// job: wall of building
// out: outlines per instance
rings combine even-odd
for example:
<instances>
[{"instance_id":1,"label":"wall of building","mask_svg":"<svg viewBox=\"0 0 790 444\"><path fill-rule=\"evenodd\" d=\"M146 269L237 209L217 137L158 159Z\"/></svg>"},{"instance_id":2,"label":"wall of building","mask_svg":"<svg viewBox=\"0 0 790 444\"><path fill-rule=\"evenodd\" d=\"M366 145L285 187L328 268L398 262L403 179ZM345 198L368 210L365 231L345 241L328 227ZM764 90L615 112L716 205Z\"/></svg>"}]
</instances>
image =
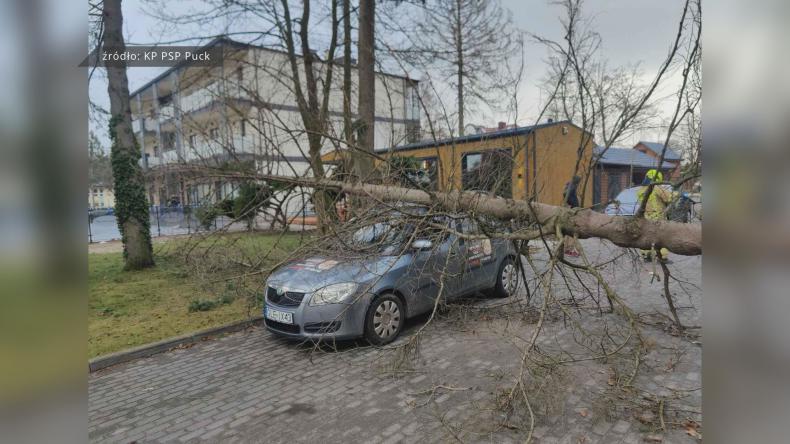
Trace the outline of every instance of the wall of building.
<instances>
[{"instance_id":1,"label":"wall of building","mask_svg":"<svg viewBox=\"0 0 790 444\"><path fill-rule=\"evenodd\" d=\"M303 126L291 79L291 71L286 54L262 49L251 48L243 52L235 63L231 57L223 68L185 68L178 76L171 74L132 99L135 131L139 134L145 120L146 138L141 142L152 166L177 160L174 156L167 157L165 153L174 149L174 143L167 144L169 134L182 133L183 158L188 161L212 156L229 147L244 152L252 152L256 147L255 140L243 140L238 122L242 120L258 121L251 128L266 126L279 132L288 133L278 148L285 156L295 156L306 150L307 141L306 134L297 130ZM402 77L380 74L376 78L376 102L375 147L384 147L404 143L409 125L419 122L419 105L413 97L414 84ZM333 77L328 108L332 124L328 132L334 136L342 135L342 71L337 67ZM357 106L356 87L352 85L351 106L354 114ZM195 143L191 147L188 143L190 136L195 136ZM226 100L228 107L219 105L219 100ZM160 99L170 97L164 104L154 96ZM306 82L301 75L303 90ZM325 69L318 63L317 70ZM353 72L352 77L355 81L357 77Z\"/></svg>"},{"instance_id":2,"label":"wall of building","mask_svg":"<svg viewBox=\"0 0 790 444\"><path fill-rule=\"evenodd\" d=\"M260 48L247 48L235 53L227 52L224 67L185 67L162 78L131 99L135 132L145 156L143 163L148 171L149 183L149 198L152 204L165 205L171 200L173 179L166 178L167 173L156 171L184 162L215 165L224 161L232 161L239 154L255 155L257 169L260 173L304 176L313 174L306 159L309 149L303 122L293 90L290 63L285 53ZM376 78L376 118L374 129L376 148L406 143L408 129L419 122L419 105L414 97L415 83L398 76L378 74ZM336 65L328 105L330 125L323 149L329 151L340 146L334 139L343 140L342 68ZM188 178L181 181L180 202L188 202L186 187L193 191L208 189L199 179ZM352 84L351 111L356 112L357 105L356 86ZM297 62L304 92L306 83L300 57ZM324 71L326 67L316 62L316 70ZM351 77L355 83L358 75L354 71Z\"/></svg>"},{"instance_id":3,"label":"wall of building","mask_svg":"<svg viewBox=\"0 0 790 444\"><path fill-rule=\"evenodd\" d=\"M597 167L595 173L598 187L597 194L598 199L593 204L606 204L616 197L619 192L631 186L631 170L629 166L611 165L607 165Z\"/></svg>"},{"instance_id":4,"label":"wall of building","mask_svg":"<svg viewBox=\"0 0 790 444\"><path fill-rule=\"evenodd\" d=\"M666 160L665 158L665 162L671 164L675 166L669 173L665 179L671 181L678 179L680 176L681 163L680 160ZM656 165L658 165L658 161L660 157L660 153L656 153L652 150L643 145L644 144L639 143L633 148L643 153L656 160Z\"/></svg>"},{"instance_id":5,"label":"wall of building","mask_svg":"<svg viewBox=\"0 0 790 444\"><path fill-rule=\"evenodd\" d=\"M564 186L574 174L578 149L582 136L581 130L572 125L558 125L538 128L530 134L499 137L445 145L381 153L385 155L412 156L419 159L432 158L439 159L439 177L442 190L462 190L462 158L465 154L498 149L510 149L513 156L514 164L512 171L512 195L514 199L527 199L535 193L539 202L557 205L563 204ZM587 147L578 169L582 172L582 183L586 185L584 196L579 192L580 199L584 199L583 205L591 206L593 187L592 175L587 179L587 171L591 160L593 143L590 137L586 139Z\"/></svg>"},{"instance_id":6,"label":"wall of building","mask_svg":"<svg viewBox=\"0 0 790 444\"><path fill-rule=\"evenodd\" d=\"M115 201L113 188L109 186L90 186L88 194L88 205L90 209L99 208L115 208Z\"/></svg>"},{"instance_id":7,"label":"wall of building","mask_svg":"<svg viewBox=\"0 0 790 444\"><path fill-rule=\"evenodd\" d=\"M592 205L593 179L590 170L594 144L589 133L585 136L581 129L571 124L561 123L536 130L530 138L529 178L530 196L537 191L537 201L560 206L564 203L564 185L576 174L581 177L580 187L578 191L581 206L586 207ZM586 144L581 160L577 163L579 148L582 143Z\"/></svg>"}]
</instances>

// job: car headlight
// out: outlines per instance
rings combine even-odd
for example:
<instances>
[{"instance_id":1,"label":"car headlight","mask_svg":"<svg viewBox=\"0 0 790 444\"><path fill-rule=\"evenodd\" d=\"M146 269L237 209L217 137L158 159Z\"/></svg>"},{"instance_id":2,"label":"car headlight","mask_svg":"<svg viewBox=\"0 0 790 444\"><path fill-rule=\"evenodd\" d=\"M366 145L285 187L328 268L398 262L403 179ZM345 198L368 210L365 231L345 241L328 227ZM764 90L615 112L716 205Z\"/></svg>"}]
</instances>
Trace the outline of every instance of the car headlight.
<instances>
[{"instance_id":1,"label":"car headlight","mask_svg":"<svg viewBox=\"0 0 790 444\"><path fill-rule=\"evenodd\" d=\"M309 305L313 306L329 304L335 304L342 303L355 292L357 288L357 284L348 282L350 283L341 283L329 285L319 289L312 294Z\"/></svg>"}]
</instances>

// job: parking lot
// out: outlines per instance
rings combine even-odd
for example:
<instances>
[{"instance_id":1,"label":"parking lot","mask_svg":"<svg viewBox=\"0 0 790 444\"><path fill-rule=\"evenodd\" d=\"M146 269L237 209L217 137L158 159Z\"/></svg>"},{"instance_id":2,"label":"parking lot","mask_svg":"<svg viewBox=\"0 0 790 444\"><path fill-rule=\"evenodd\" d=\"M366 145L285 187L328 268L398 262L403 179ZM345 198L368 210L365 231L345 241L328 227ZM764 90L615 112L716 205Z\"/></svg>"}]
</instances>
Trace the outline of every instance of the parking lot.
<instances>
[{"instance_id":1,"label":"parking lot","mask_svg":"<svg viewBox=\"0 0 790 444\"><path fill-rule=\"evenodd\" d=\"M344 342L335 350L315 348L276 338L262 328L254 328L195 345L109 368L92 374L89 381L89 435L92 441L111 442L211 441L244 442L523 442L531 429L523 415L509 415L501 407L502 393L511 386L521 363L522 338L529 336L537 321L518 301L474 299L446 307L420 336L419 355L404 358L402 345L410 341L425 323L425 316L410 322L402 337L384 349ZM536 442L642 442L646 439L660 439L664 442L698 442L682 421L701 421L701 340L672 336L660 325L644 325L647 343L659 344L643 351L641 364L633 379L633 389L661 397L661 412L634 410L610 403L613 368L623 363L605 359L592 359L566 366L543 393L532 400L538 410L532 436ZM604 271L620 296L640 312L667 311L661 295L661 283L650 281L650 267L641 266L636 272L608 266ZM679 281L672 283L684 323L696 324L701 316L700 257L675 257L672 269ZM545 350L573 350L579 343L561 317L547 319L538 343ZM592 329L617 326L622 320L614 314L592 314L582 319ZM599 241L585 241L585 247L594 252L599 263L617 249L599 247ZM648 415L658 415L670 425L659 431Z\"/></svg>"}]
</instances>

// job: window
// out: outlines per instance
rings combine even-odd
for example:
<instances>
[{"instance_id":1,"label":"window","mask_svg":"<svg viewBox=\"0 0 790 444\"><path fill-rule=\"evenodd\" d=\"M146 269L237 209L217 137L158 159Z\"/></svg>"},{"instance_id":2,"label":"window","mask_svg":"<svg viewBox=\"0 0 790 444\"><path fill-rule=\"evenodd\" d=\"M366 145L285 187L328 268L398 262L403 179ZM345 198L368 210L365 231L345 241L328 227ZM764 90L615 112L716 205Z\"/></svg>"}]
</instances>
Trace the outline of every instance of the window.
<instances>
[{"instance_id":1,"label":"window","mask_svg":"<svg viewBox=\"0 0 790 444\"><path fill-rule=\"evenodd\" d=\"M214 184L216 199L217 203L223 199L223 183L220 181L216 181Z\"/></svg>"},{"instance_id":2,"label":"window","mask_svg":"<svg viewBox=\"0 0 790 444\"><path fill-rule=\"evenodd\" d=\"M196 136L195 134L191 134L189 137L188 141L190 148L195 148Z\"/></svg>"},{"instance_id":3,"label":"window","mask_svg":"<svg viewBox=\"0 0 790 444\"><path fill-rule=\"evenodd\" d=\"M238 67L236 70L236 78L239 83L241 83L243 79L243 71L242 67Z\"/></svg>"},{"instance_id":4,"label":"window","mask_svg":"<svg viewBox=\"0 0 790 444\"><path fill-rule=\"evenodd\" d=\"M414 121L407 121L405 127L406 125L406 141L409 143L415 143L420 141L421 137L421 129L419 119Z\"/></svg>"},{"instance_id":5,"label":"window","mask_svg":"<svg viewBox=\"0 0 790 444\"><path fill-rule=\"evenodd\" d=\"M436 190L438 186L439 173L438 171L439 165L436 157L431 157L429 158L424 158L418 159L418 177L423 184L428 188L432 190Z\"/></svg>"},{"instance_id":6,"label":"window","mask_svg":"<svg viewBox=\"0 0 790 444\"><path fill-rule=\"evenodd\" d=\"M619 172L609 172L607 180L608 192L608 200L611 201L615 200L617 196L618 196L622 189L622 174Z\"/></svg>"},{"instance_id":7,"label":"window","mask_svg":"<svg viewBox=\"0 0 790 444\"><path fill-rule=\"evenodd\" d=\"M498 149L466 154L462 156L462 188L466 190L492 192L496 195L508 198L512 197L512 180L513 160L509 149Z\"/></svg>"},{"instance_id":8,"label":"window","mask_svg":"<svg viewBox=\"0 0 790 444\"><path fill-rule=\"evenodd\" d=\"M176 149L176 134L171 132L163 133L162 135L163 151L170 151Z\"/></svg>"},{"instance_id":9,"label":"window","mask_svg":"<svg viewBox=\"0 0 790 444\"><path fill-rule=\"evenodd\" d=\"M241 136L244 137L246 136L246 120L241 120L240 122Z\"/></svg>"},{"instance_id":10,"label":"window","mask_svg":"<svg viewBox=\"0 0 790 444\"><path fill-rule=\"evenodd\" d=\"M418 92L415 84L405 81L406 83L404 94L405 111L405 120L419 120L420 116L420 105Z\"/></svg>"},{"instance_id":11,"label":"window","mask_svg":"<svg viewBox=\"0 0 790 444\"><path fill-rule=\"evenodd\" d=\"M188 203L191 204L195 204L199 202L198 195L198 191L195 185L189 185L187 188L187 195Z\"/></svg>"},{"instance_id":12,"label":"window","mask_svg":"<svg viewBox=\"0 0 790 444\"><path fill-rule=\"evenodd\" d=\"M173 98L172 94L169 94L158 98L160 108L168 105L172 102Z\"/></svg>"},{"instance_id":13,"label":"window","mask_svg":"<svg viewBox=\"0 0 790 444\"><path fill-rule=\"evenodd\" d=\"M459 223L459 231L464 234L471 235L476 235L480 234L478 225L477 225L476 221L469 218L462 218Z\"/></svg>"},{"instance_id":14,"label":"window","mask_svg":"<svg viewBox=\"0 0 790 444\"><path fill-rule=\"evenodd\" d=\"M212 140L218 140L218 130L215 126L215 128L211 128L209 131L209 138Z\"/></svg>"}]
</instances>

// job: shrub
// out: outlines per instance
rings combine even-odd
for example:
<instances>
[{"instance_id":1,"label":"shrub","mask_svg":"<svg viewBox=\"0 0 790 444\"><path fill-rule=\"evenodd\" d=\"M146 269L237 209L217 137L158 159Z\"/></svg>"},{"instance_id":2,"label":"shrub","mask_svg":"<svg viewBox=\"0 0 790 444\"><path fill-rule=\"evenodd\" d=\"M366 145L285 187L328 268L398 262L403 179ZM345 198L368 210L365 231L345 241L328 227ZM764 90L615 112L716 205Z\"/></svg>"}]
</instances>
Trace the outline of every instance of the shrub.
<instances>
[{"instance_id":1,"label":"shrub","mask_svg":"<svg viewBox=\"0 0 790 444\"><path fill-rule=\"evenodd\" d=\"M231 217L234 217L234 206L235 202L234 199L229 198L225 198L215 206L219 214L219 215L223 215Z\"/></svg>"},{"instance_id":2,"label":"shrub","mask_svg":"<svg viewBox=\"0 0 790 444\"><path fill-rule=\"evenodd\" d=\"M242 183L239 189L238 195L233 203L233 213L236 218L246 220L248 228L252 228L252 224L258 211L261 207L266 206L273 193L272 188L265 184L260 184L252 182Z\"/></svg>"},{"instance_id":3,"label":"shrub","mask_svg":"<svg viewBox=\"0 0 790 444\"><path fill-rule=\"evenodd\" d=\"M197 299L191 301L189 307L189 312L206 311L210 311L218 306L217 300L211 300Z\"/></svg>"},{"instance_id":4,"label":"shrub","mask_svg":"<svg viewBox=\"0 0 790 444\"><path fill-rule=\"evenodd\" d=\"M226 305L231 303L233 299L230 295L225 294L215 299L195 299L190 302L189 307L189 312L208 311L212 310L222 305Z\"/></svg>"},{"instance_id":5,"label":"shrub","mask_svg":"<svg viewBox=\"0 0 790 444\"><path fill-rule=\"evenodd\" d=\"M218 209L213 205L207 205L196 208L195 214L200 225L202 227L206 230L210 230L215 220L219 215Z\"/></svg>"}]
</instances>

